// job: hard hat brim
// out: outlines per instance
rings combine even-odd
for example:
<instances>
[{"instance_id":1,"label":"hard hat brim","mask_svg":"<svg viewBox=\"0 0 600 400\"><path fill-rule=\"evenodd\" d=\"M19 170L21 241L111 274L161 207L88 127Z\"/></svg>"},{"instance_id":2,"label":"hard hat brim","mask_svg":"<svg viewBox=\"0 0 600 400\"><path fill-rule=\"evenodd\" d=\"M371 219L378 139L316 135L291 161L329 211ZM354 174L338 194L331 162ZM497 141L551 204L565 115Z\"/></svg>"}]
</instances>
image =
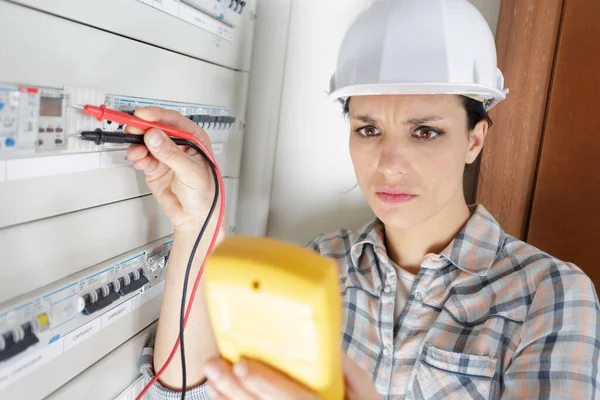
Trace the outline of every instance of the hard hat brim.
<instances>
[{"instance_id":1,"label":"hard hat brim","mask_svg":"<svg viewBox=\"0 0 600 400\"><path fill-rule=\"evenodd\" d=\"M485 101L488 110L506 98L509 89L500 90L481 85L475 84L431 83L431 84L423 83L417 83L413 84L371 84L347 86L337 90L333 90L328 96L331 99L344 101L349 97L354 96L377 95L404 95L437 94L453 94L479 98L481 101Z\"/></svg>"}]
</instances>

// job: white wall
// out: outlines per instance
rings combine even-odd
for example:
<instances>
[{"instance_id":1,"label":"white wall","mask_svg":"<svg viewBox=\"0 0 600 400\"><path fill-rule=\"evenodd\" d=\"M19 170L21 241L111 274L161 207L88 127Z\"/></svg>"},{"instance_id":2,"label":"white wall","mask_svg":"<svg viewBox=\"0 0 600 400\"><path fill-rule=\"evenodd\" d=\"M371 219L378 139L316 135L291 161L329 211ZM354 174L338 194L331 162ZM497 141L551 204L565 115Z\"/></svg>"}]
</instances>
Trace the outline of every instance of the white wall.
<instances>
[{"instance_id":1,"label":"white wall","mask_svg":"<svg viewBox=\"0 0 600 400\"><path fill-rule=\"evenodd\" d=\"M354 229L368 221L372 214L358 187L348 192L356 183L348 148L348 129L339 105L328 100L325 94L331 74L335 67L338 47L347 28L358 13L371 4L371 0L291 0L291 12L279 13L280 19L274 19L271 10L282 7L280 2L272 0L259 0L254 55L250 77L248 124L242 168L239 216L238 223L239 233L267 235L303 245L319 233L344 227ZM495 33L500 0L471 0L482 12ZM260 57L282 47L282 38L287 38L286 59ZM280 96L280 114L274 115L273 101ZM283 75L275 74L277 64L283 69ZM289 19L287 30L281 18ZM265 199L270 191L270 205ZM271 150L275 147L274 160ZM271 71L265 73L267 65ZM267 226L262 223L266 218Z\"/></svg>"}]
</instances>

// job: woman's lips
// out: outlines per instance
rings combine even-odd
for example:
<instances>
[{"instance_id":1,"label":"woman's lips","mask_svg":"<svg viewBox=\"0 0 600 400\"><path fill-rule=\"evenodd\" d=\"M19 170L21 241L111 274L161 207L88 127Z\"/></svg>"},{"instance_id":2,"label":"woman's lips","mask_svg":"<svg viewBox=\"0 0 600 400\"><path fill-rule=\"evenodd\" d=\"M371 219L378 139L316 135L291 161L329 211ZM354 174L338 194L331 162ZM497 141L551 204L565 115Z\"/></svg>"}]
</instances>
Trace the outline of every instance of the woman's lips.
<instances>
[{"instance_id":1,"label":"woman's lips","mask_svg":"<svg viewBox=\"0 0 600 400\"><path fill-rule=\"evenodd\" d=\"M392 205L396 205L403 204L408 202L417 196L404 190L398 189L381 189L376 192L377 196L385 203Z\"/></svg>"}]
</instances>

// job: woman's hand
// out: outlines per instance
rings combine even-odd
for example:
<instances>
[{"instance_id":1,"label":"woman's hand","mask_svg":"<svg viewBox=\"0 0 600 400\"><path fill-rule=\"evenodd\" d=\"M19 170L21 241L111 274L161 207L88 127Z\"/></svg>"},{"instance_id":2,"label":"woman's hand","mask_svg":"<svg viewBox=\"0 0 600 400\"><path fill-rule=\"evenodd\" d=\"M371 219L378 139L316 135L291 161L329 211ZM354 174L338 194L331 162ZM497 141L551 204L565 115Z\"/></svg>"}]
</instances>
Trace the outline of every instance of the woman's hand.
<instances>
[{"instance_id":1,"label":"woman's hand","mask_svg":"<svg viewBox=\"0 0 600 400\"><path fill-rule=\"evenodd\" d=\"M314 392L278 371L256 360L243 359L233 366L221 358L215 358L208 361L204 367L204 372L207 378L207 387L211 400L305 400L315 400L320 399ZM343 354L343 368L345 383L345 400L369 400L382 399L377 392L371 379L366 372L350 359L347 355Z\"/></svg>"},{"instance_id":2,"label":"woman's hand","mask_svg":"<svg viewBox=\"0 0 600 400\"><path fill-rule=\"evenodd\" d=\"M133 145L129 148L128 157L133 163L133 167L144 172L148 186L174 226L175 232L198 232L206 218L213 200L215 188L212 173L207 163L197 151L186 146L178 146L163 132L157 129L151 129L146 132L138 128L127 127L124 132L134 134L144 134L145 145ZM156 107L143 107L135 110L135 116L142 119L172 126L191 133L202 141L210 151L211 145L210 140L206 132L189 119L177 112Z\"/></svg>"}]
</instances>

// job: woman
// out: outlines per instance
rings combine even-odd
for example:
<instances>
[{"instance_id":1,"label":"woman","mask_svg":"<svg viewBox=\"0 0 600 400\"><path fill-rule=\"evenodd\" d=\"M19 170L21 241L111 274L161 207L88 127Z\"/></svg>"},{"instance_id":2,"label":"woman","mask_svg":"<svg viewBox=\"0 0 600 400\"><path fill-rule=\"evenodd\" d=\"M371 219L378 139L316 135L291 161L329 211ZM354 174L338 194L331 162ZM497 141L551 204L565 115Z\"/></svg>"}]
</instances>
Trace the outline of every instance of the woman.
<instances>
[{"instance_id":1,"label":"woman","mask_svg":"<svg viewBox=\"0 0 600 400\"><path fill-rule=\"evenodd\" d=\"M343 352L348 399L398 398L593 398L600 395L600 307L591 280L576 266L560 261L506 234L482 205L467 207L461 183L465 165L473 163L481 151L491 121L486 113L506 96L501 73L497 69L493 36L481 15L465 0L377 0L350 28L341 47L336 74L332 80L333 97L342 101L350 123L350 150L358 184L377 218L355 232L341 230L316 237L308 247L338 261L344 305ZM146 132L144 146L131 147L129 154L135 167L145 172L149 186L176 228L155 344L145 349L142 371L147 378L164 365L178 332L180 295L187 256L208 211L213 189L208 168L194 152L183 153L159 131ZM257 399L315 398L309 390L265 365L246 359L233 367L219 358L201 292L186 328L188 398ZM208 145L208 136L192 122L173 112L150 108L137 110L136 115L194 132ZM153 399L177 399L181 376L180 364L173 361L152 389ZM192 275L196 272L203 257L198 257ZM206 241L198 253L206 253Z\"/></svg>"}]
</instances>

